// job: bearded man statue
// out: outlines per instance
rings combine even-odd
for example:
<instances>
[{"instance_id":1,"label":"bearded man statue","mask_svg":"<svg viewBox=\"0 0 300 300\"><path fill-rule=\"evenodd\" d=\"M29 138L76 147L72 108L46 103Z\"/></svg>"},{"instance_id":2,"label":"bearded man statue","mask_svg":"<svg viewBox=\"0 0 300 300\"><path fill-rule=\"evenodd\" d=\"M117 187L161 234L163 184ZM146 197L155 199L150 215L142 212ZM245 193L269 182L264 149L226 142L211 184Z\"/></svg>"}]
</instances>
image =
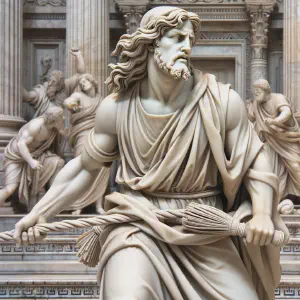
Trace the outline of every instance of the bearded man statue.
<instances>
[{"instance_id":1,"label":"bearded man statue","mask_svg":"<svg viewBox=\"0 0 300 300\"><path fill-rule=\"evenodd\" d=\"M190 66L191 50L200 33L200 20L197 15L176 7L161 6L150 10L142 19L140 27L134 34L121 36L114 53L119 56L120 62L112 66L112 71L107 83L113 93L102 101L97 111L94 127L85 141L83 153L71 161L61 170L51 188L35 208L16 225L15 238L18 243L35 243L40 237L29 228L42 220L51 218L81 197L92 184L99 168L109 165L113 160L121 159L116 179L122 190L106 196L104 206L107 215L114 213L137 217L139 221L105 227L100 236L101 249L98 278L100 286L100 300L114 299L179 300L187 299L274 300L274 290L280 279L279 249L269 245L275 229L283 231L287 240L289 232L277 212L278 198L277 194L278 180L266 158L263 146L247 117L245 106L239 95L226 84L218 83L213 75L201 73ZM202 203L230 212L237 221L248 220L247 244L238 238L234 241L228 237L187 233L176 219L169 223L160 221L153 211L159 209L183 209L192 201ZM240 190L244 185L250 197L239 198Z\"/></svg>"}]
</instances>

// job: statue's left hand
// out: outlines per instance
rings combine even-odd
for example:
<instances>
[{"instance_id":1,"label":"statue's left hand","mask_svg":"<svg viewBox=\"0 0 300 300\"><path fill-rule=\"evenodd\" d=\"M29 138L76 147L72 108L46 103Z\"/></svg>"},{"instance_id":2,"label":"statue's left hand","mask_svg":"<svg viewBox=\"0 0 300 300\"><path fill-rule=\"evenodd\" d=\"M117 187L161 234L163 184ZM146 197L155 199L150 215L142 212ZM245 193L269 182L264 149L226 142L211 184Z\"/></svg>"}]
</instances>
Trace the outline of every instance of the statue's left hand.
<instances>
[{"instance_id":1,"label":"statue's left hand","mask_svg":"<svg viewBox=\"0 0 300 300\"><path fill-rule=\"evenodd\" d=\"M253 243L254 245L258 245L262 246L270 244L272 240L274 233L274 226L270 216L265 214L261 214L259 215L254 215L252 219L247 223L247 238L246 236L247 243Z\"/></svg>"}]
</instances>

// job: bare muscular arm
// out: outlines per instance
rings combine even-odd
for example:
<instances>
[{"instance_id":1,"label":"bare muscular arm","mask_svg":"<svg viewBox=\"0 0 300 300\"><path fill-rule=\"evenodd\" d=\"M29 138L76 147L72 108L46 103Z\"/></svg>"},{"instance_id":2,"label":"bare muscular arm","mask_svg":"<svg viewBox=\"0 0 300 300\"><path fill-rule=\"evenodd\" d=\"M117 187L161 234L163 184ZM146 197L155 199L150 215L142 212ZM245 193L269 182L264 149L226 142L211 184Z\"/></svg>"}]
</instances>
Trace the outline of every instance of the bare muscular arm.
<instances>
[{"instance_id":1,"label":"bare muscular arm","mask_svg":"<svg viewBox=\"0 0 300 300\"><path fill-rule=\"evenodd\" d=\"M33 169L42 169L43 167L39 162L32 157L28 147L34 140L35 138L39 133L42 125L43 125L42 122L44 122L42 118L38 118L33 120L28 124L27 128L21 131L21 135L18 140L17 146L21 155L24 159L30 166Z\"/></svg>"},{"instance_id":2,"label":"bare muscular arm","mask_svg":"<svg viewBox=\"0 0 300 300\"><path fill-rule=\"evenodd\" d=\"M244 183L251 197L253 209L253 217L249 224L249 228L247 238L247 242L252 242L257 245L262 245L269 244L272 238L274 230L273 223L271 219L273 203L273 190L271 186L263 182L251 179L244 175ZM239 127L237 126L239 122L248 122L247 113L244 103L235 91L231 90L230 93L230 98L228 106L228 112L226 126L226 140L225 144L227 153L231 153L234 143L239 137ZM262 149L253 162L250 169L261 172L267 172L272 173L272 169L268 161L264 150Z\"/></svg>"},{"instance_id":3,"label":"bare muscular arm","mask_svg":"<svg viewBox=\"0 0 300 300\"><path fill-rule=\"evenodd\" d=\"M30 102L34 100L37 96L37 95L36 91L32 90L34 91L27 91L24 87L23 89L23 101L26 102Z\"/></svg>"},{"instance_id":4,"label":"bare muscular arm","mask_svg":"<svg viewBox=\"0 0 300 300\"><path fill-rule=\"evenodd\" d=\"M31 228L27 233L22 232L33 226L40 220L44 220L53 217L81 197L91 185L99 168L103 166L103 162L97 161L90 156L85 150L81 155L69 162L59 173L56 177L51 187L45 195L37 204L29 214L16 224L15 238L18 244L29 242L34 243L39 233L34 233ZM117 144L117 140L115 124L116 116L116 104L112 95L104 99L98 109L95 126L94 143L105 152L109 153L114 151Z\"/></svg>"}]
</instances>

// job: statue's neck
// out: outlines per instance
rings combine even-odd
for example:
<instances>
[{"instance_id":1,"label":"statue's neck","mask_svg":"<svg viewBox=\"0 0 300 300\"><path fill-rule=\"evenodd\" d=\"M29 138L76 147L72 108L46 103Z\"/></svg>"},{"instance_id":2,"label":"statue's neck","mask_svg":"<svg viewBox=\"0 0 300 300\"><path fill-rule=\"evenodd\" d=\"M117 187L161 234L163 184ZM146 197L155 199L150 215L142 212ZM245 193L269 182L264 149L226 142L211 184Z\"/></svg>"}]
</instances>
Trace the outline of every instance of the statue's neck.
<instances>
[{"instance_id":1,"label":"statue's neck","mask_svg":"<svg viewBox=\"0 0 300 300\"><path fill-rule=\"evenodd\" d=\"M154 59L152 54L152 58L150 53L148 60L148 76L146 81L145 79L142 89L147 92L143 92L144 98L150 98L159 101L162 105L171 106L177 108L184 105L189 94L192 88L193 82L192 76L187 82L182 79L175 79L169 74L160 69Z\"/></svg>"}]
</instances>

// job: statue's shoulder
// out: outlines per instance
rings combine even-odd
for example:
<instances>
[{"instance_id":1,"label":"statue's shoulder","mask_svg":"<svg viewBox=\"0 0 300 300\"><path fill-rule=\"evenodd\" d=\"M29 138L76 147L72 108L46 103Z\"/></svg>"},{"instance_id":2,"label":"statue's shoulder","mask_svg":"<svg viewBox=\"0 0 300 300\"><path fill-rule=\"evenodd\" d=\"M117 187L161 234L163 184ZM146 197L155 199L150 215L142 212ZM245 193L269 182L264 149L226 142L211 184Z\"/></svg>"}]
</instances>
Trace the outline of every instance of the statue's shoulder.
<instances>
[{"instance_id":1,"label":"statue's shoulder","mask_svg":"<svg viewBox=\"0 0 300 300\"><path fill-rule=\"evenodd\" d=\"M277 93L272 93L271 96L271 101L273 101L277 108L278 107L284 105L290 105L289 101L287 99L283 94Z\"/></svg>"}]
</instances>

